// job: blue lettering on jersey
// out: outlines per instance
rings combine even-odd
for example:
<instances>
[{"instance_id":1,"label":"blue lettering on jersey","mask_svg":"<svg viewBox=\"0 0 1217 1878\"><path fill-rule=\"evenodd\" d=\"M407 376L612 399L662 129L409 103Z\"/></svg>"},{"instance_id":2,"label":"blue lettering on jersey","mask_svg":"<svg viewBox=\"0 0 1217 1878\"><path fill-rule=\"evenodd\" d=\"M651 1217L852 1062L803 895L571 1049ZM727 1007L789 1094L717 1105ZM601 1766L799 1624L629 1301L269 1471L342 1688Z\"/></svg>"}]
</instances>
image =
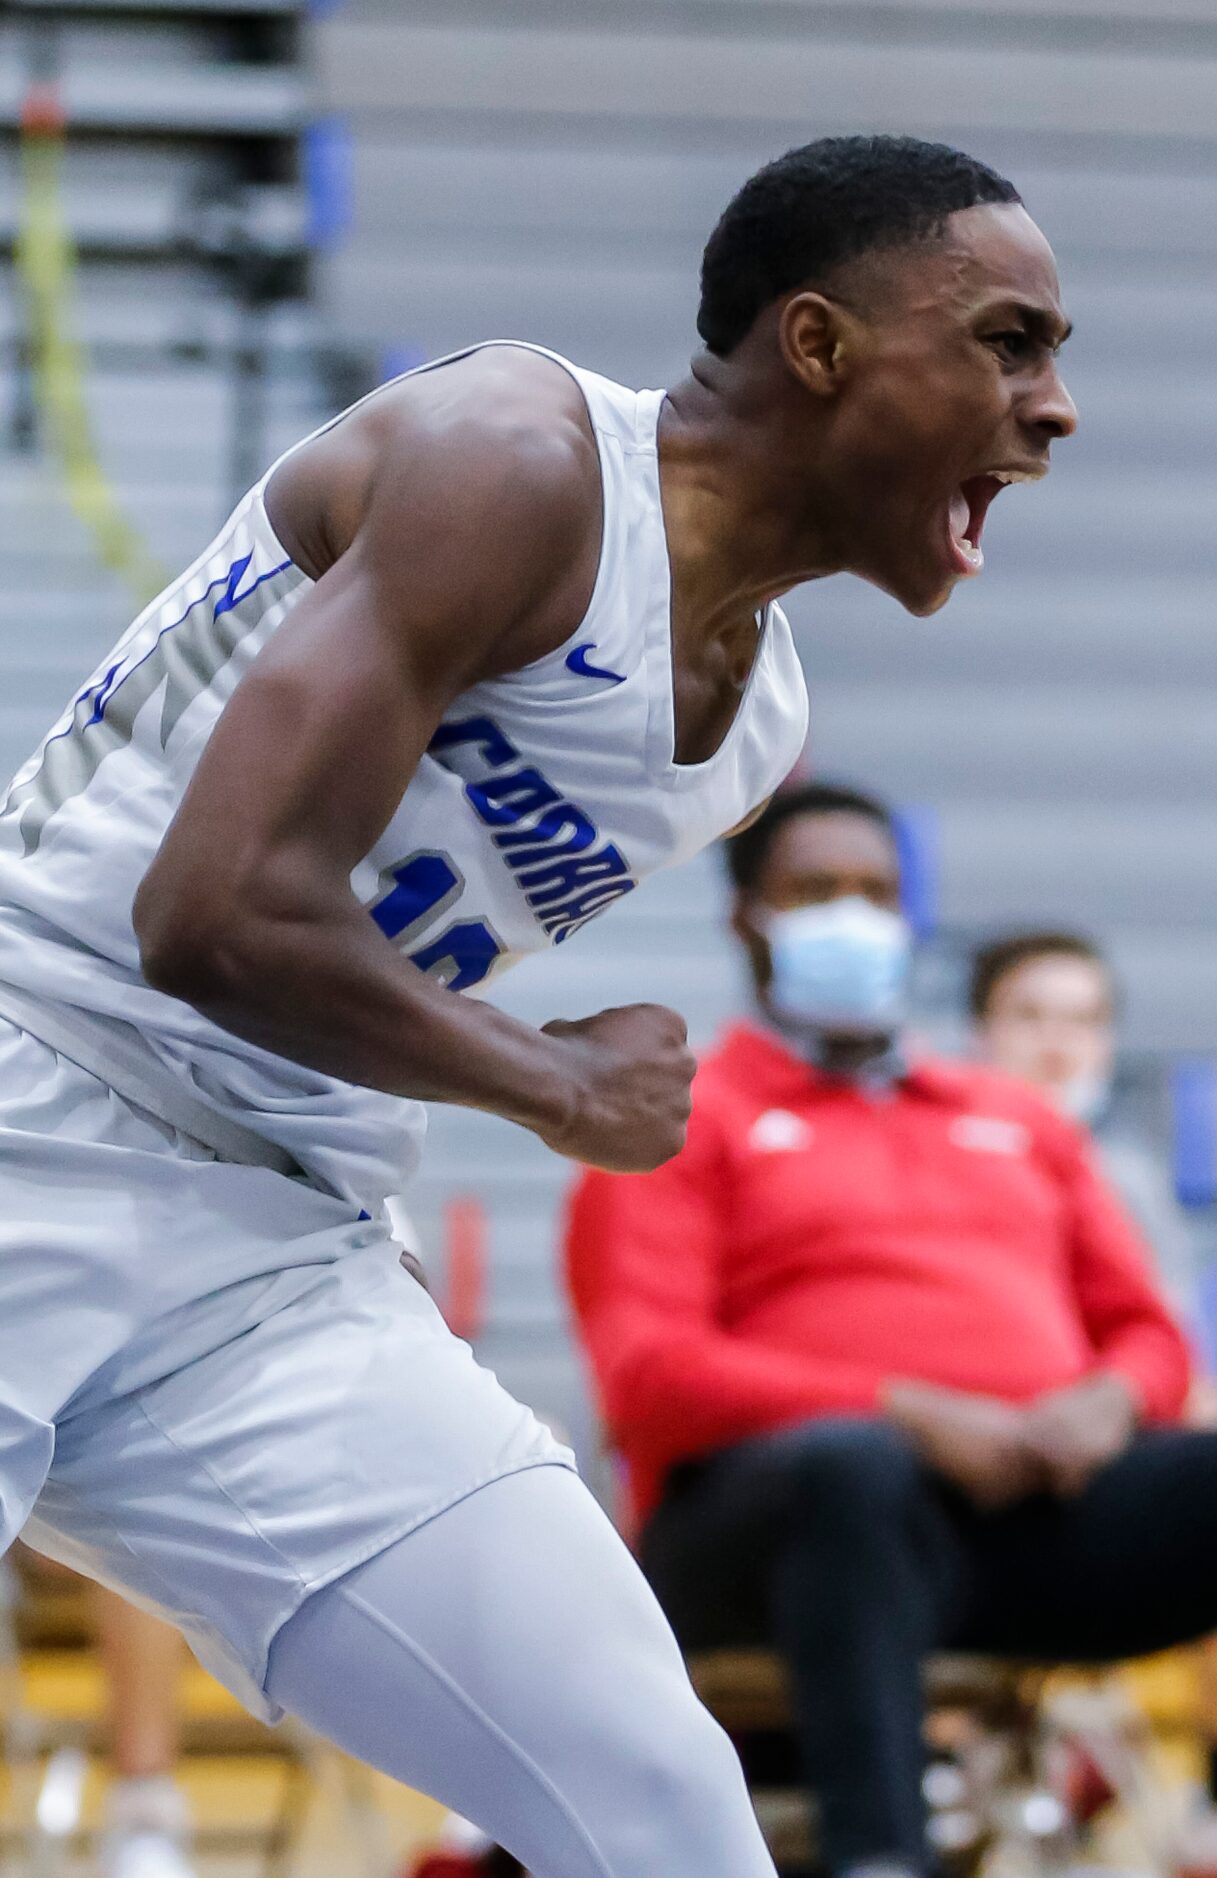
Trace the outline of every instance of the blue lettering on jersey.
<instances>
[{"instance_id":1,"label":"blue lettering on jersey","mask_svg":"<svg viewBox=\"0 0 1217 1878\"><path fill-rule=\"evenodd\" d=\"M537 768L523 763L516 748L489 717L475 717L442 725L431 740L430 752L437 757L459 745L472 746L494 773L483 781L466 783L465 796L481 821L495 832L492 838L534 913L554 943L561 943L579 926L638 885L624 857L613 842L603 841L589 815L561 796Z\"/></svg>"}]
</instances>

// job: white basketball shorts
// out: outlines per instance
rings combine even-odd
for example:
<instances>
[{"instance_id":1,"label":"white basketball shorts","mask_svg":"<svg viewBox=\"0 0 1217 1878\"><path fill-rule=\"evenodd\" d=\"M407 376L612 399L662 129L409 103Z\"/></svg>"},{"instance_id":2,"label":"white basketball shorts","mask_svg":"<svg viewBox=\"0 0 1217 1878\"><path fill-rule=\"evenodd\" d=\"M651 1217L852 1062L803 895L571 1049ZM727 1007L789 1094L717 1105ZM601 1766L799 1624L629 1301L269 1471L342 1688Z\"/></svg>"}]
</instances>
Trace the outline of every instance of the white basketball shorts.
<instances>
[{"instance_id":1,"label":"white basketball shorts","mask_svg":"<svg viewBox=\"0 0 1217 1878\"><path fill-rule=\"evenodd\" d=\"M263 1690L268 1649L278 1630L306 1597L492 1480L535 1465L574 1466L573 1458L447 1329L431 1298L399 1264L399 1247L344 1200L270 1170L226 1163L20 1030L0 1019L0 1551L22 1528L33 1546L169 1616L186 1634L199 1658L258 1715L278 1716Z\"/></svg>"}]
</instances>

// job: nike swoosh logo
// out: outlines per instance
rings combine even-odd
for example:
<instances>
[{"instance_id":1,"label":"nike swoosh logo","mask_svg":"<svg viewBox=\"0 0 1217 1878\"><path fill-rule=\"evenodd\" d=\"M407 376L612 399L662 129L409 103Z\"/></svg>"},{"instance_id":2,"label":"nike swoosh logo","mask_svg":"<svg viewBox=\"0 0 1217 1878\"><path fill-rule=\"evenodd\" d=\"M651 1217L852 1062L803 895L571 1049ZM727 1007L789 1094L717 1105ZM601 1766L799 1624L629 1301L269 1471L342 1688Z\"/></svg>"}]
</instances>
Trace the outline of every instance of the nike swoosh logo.
<instances>
[{"instance_id":1,"label":"nike swoosh logo","mask_svg":"<svg viewBox=\"0 0 1217 1878\"><path fill-rule=\"evenodd\" d=\"M625 682L625 676L591 664L588 659L588 654L596 649L594 641L573 648L565 661L567 668L579 676L595 679L602 679L617 684Z\"/></svg>"}]
</instances>

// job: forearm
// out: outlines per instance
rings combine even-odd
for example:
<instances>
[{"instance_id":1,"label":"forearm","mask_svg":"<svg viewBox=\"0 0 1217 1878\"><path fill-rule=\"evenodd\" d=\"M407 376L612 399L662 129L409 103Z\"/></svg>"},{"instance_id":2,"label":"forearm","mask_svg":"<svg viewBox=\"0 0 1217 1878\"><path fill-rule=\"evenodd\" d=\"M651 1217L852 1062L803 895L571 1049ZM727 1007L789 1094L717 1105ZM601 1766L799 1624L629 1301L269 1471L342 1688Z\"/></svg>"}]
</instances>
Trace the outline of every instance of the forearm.
<instances>
[{"instance_id":1,"label":"forearm","mask_svg":"<svg viewBox=\"0 0 1217 1878\"><path fill-rule=\"evenodd\" d=\"M356 901L339 905L261 919L247 915L224 930L200 936L189 948L158 939L153 918L138 921L146 973L152 981L237 1036L314 1070L388 1093L482 1109L532 1128L558 1133L575 1100L573 1082L559 1043L491 1006L454 995L394 951Z\"/></svg>"}]
</instances>

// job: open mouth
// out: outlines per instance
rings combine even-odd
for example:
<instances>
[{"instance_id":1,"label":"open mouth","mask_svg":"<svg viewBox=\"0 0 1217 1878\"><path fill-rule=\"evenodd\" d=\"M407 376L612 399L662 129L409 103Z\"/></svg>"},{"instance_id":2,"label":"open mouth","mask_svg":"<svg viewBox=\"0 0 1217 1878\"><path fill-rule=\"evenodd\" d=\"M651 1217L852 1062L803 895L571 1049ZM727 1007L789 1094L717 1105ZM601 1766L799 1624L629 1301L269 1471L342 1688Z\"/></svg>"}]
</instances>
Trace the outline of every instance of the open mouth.
<instances>
[{"instance_id":1,"label":"open mouth","mask_svg":"<svg viewBox=\"0 0 1217 1878\"><path fill-rule=\"evenodd\" d=\"M959 570L965 577L977 574L983 569L984 561L981 538L988 509L999 492L1014 476L1006 472L991 472L968 478L962 482L951 499L949 507L949 529L952 552Z\"/></svg>"}]
</instances>

